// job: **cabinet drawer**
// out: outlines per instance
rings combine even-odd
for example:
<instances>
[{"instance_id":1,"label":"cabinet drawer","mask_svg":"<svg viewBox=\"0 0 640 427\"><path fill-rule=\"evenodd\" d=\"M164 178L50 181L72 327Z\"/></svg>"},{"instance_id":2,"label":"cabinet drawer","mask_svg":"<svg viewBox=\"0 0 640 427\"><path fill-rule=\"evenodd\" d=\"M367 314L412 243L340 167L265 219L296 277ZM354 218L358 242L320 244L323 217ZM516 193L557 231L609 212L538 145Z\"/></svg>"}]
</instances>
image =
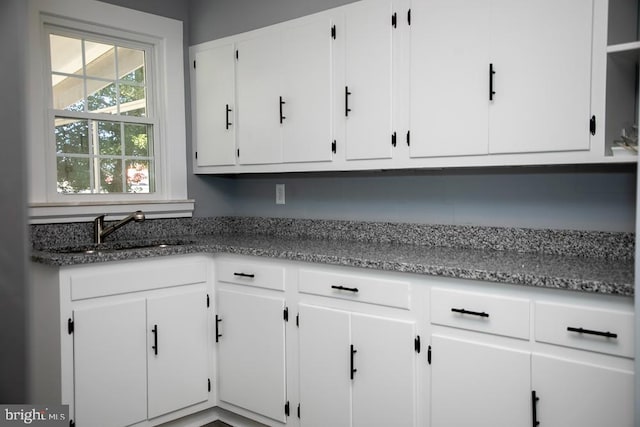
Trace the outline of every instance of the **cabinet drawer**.
<instances>
[{"instance_id":1,"label":"cabinet drawer","mask_svg":"<svg viewBox=\"0 0 640 427\"><path fill-rule=\"evenodd\" d=\"M277 290L284 290L284 266L266 265L259 262L245 261L233 261L221 260L216 262L216 275L218 281Z\"/></svg>"},{"instance_id":2,"label":"cabinet drawer","mask_svg":"<svg viewBox=\"0 0 640 427\"><path fill-rule=\"evenodd\" d=\"M589 307L541 302L535 302L535 337L537 341L604 353L628 357L634 357L634 340L633 336L634 326L633 313L628 312L598 309Z\"/></svg>"},{"instance_id":3,"label":"cabinet drawer","mask_svg":"<svg viewBox=\"0 0 640 427\"><path fill-rule=\"evenodd\" d=\"M410 287L409 282L375 278L365 275L340 274L302 268L299 272L299 291L304 293L339 298L368 303L401 308L410 309Z\"/></svg>"},{"instance_id":4,"label":"cabinet drawer","mask_svg":"<svg viewBox=\"0 0 640 427\"><path fill-rule=\"evenodd\" d=\"M526 299L502 297L478 293L455 291L437 288L431 290L431 323L493 334L525 339L529 339L530 333L530 301Z\"/></svg>"}]
</instances>

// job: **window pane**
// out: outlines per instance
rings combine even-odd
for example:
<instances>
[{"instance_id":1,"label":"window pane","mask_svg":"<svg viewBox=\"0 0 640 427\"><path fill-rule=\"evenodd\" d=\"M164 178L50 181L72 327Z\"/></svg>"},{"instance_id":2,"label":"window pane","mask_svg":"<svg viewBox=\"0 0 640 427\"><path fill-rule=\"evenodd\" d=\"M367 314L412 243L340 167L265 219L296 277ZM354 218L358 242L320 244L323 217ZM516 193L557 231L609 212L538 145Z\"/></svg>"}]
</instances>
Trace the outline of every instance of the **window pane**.
<instances>
[{"instance_id":1,"label":"window pane","mask_svg":"<svg viewBox=\"0 0 640 427\"><path fill-rule=\"evenodd\" d=\"M100 193L119 193L123 192L122 159L100 159Z\"/></svg>"},{"instance_id":2,"label":"window pane","mask_svg":"<svg viewBox=\"0 0 640 427\"><path fill-rule=\"evenodd\" d=\"M145 55L144 51L140 50L119 47L117 48L118 54L118 77L123 80L143 84L145 83L145 74L144 70L145 62Z\"/></svg>"},{"instance_id":3,"label":"window pane","mask_svg":"<svg viewBox=\"0 0 640 427\"><path fill-rule=\"evenodd\" d=\"M83 74L82 51L82 43L80 39L61 36L50 34L50 44L51 68L53 72L56 72L70 74Z\"/></svg>"},{"instance_id":4,"label":"window pane","mask_svg":"<svg viewBox=\"0 0 640 427\"><path fill-rule=\"evenodd\" d=\"M79 154L89 154L89 128L87 120L73 119L57 117L55 120L56 153Z\"/></svg>"},{"instance_id":5,"label":"window pane","mask_svg":"<svg viewBox=\"0 0 640 427\"><path fill-rule=\"evenodd\" d=\"M117 100L116 85L113 83L105 83L104 81L87 79L87 90L88 94L87 101L89 111L96 111L113 114L117 113Z\"/></svg>"},{"instance_id":6,"label":"window pane","mask_svg":"<svg viewBox=\"0 0 640 427\"><path fill-rule=\"evenodd\" d=\"M53 74L52 77L53 109L76 111L84 111L84 80L81 78L62 76Z\"/></svg>"},{"instance_id":7,"label":"window pane","mask_svg":"<svg viewBox=\"0 0 640 427\"><path fill-rule=\"evenodd\" d=\"M152 157L152 128L150 125L124 124L125 140L125 155L129 156Z\"/></svg>"},{"instance_id":8,"label":"window pane","mask_svg":"<svg viewBox=\"0 0 640 427\"><path fill-rule=\"evenodd\" d=\"M142 117L146 116L146 107L145 88L142 86L135 86L122 83L120 85L120 114L125 115Z\"/></svg>"},{"instance_id":9,"label":"window pane","mask_svg":"<svg viewBox=\"0 0 640 427\"><path fill-rule=\"evenodd\" d=\"M97 123L97 135L99 146L99 155L122 155L121 125L119 122L101 121Z\"/></svg>"},{"instance_id":10,"label":"window pane","mask_svg":"<svg viewBox=\"0 0 640 427\"><path fill-rule=\"evenodd\" d=\"M75 193L87 193L91 192L90 166L90 162L88 158L57 157L57 189L58 193L72 194Z\"/></svg>"},{"instance_id":11,"label":"window pane","mask_svg":"<svg viewBox=\"0 0 640 427\"><path fill-rule=\"evenodd\" d=\"M127 161L127 192L132 193L147 193L154 192L154 184L152 179L153 175L152 166L152 162L144 160L137 160L133 161Z\"/></svg>"},{"instance_id":12,"label":"window pane","mask_svg":"<svg viewBox=\"0 0 640 427\"><path fill-rule=\"evenodd\" d=\"M115 80L116 73L115 54L115 46L113 45L98 43L89 41L85 41L85 55L86 75L90 77L97 77L111 80Z\"/></svg>"}]
</instances>

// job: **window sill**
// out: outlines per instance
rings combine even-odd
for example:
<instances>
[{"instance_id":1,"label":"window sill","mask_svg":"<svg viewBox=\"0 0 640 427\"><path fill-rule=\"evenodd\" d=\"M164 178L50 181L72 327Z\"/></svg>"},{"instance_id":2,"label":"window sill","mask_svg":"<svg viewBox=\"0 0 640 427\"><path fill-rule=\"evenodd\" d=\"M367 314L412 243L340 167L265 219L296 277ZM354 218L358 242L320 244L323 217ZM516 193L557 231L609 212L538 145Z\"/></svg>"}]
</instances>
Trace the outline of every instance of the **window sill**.
<instances>
[{"instance_id":1,"label":"window sill","mask_svg":"<svg viewBox=\"0 0 640 427\"><path fill-rule=\"evenodd\" d=\"M147 218L166 218L191 217L194 209L195 200L174 200L170 201L146 201L133 203L129 202L120 202L100 203L102 202L76 204L70 203L34 203L29 205L29 224L77 222L91 221L98 215L107 214L107 220L118 219L129 214L134 211L142 210Z\"/></svg>"}]
</instances>

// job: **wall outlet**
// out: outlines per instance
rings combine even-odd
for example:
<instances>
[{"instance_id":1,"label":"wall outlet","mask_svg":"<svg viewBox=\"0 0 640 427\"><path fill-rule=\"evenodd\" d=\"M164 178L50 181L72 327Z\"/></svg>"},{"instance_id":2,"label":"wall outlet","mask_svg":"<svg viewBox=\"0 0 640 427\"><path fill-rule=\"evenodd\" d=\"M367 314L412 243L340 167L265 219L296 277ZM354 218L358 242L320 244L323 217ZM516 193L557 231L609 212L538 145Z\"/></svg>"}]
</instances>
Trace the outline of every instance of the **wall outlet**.
<instances>
[{"instance_id":1,"label":"wall outlet","mask_svg":"<svg viewBox=\"0 0 640 427\"><path fill-rule=\"evenodd\" d=\"M283 205L285 204L285 184L276 184L276 204Z\"/></svg>"}]
</instances>

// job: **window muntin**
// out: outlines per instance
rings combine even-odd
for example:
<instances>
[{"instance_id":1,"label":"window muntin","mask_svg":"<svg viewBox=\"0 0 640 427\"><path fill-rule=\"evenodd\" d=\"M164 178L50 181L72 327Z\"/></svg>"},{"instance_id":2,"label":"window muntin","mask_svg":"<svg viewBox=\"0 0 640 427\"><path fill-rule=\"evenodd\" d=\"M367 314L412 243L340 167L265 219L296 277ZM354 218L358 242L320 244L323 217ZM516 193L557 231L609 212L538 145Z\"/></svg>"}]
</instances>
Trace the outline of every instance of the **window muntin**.
<instances>
[{"instance_id":1,"label":"window muntin","mask_svg":"<svg viewBox=\"0 0 640 427\"><path fill-rule=\"evenodd\" d=\"M148 77L151 73L149 68L150 46L135 45L114 39L92 37L84 34L66 33L62 29L50 28L48 34L49 41L52 105L55 141L57 188L58 194L155 193L155 129Z\"/></svg>"}]
</instances>

